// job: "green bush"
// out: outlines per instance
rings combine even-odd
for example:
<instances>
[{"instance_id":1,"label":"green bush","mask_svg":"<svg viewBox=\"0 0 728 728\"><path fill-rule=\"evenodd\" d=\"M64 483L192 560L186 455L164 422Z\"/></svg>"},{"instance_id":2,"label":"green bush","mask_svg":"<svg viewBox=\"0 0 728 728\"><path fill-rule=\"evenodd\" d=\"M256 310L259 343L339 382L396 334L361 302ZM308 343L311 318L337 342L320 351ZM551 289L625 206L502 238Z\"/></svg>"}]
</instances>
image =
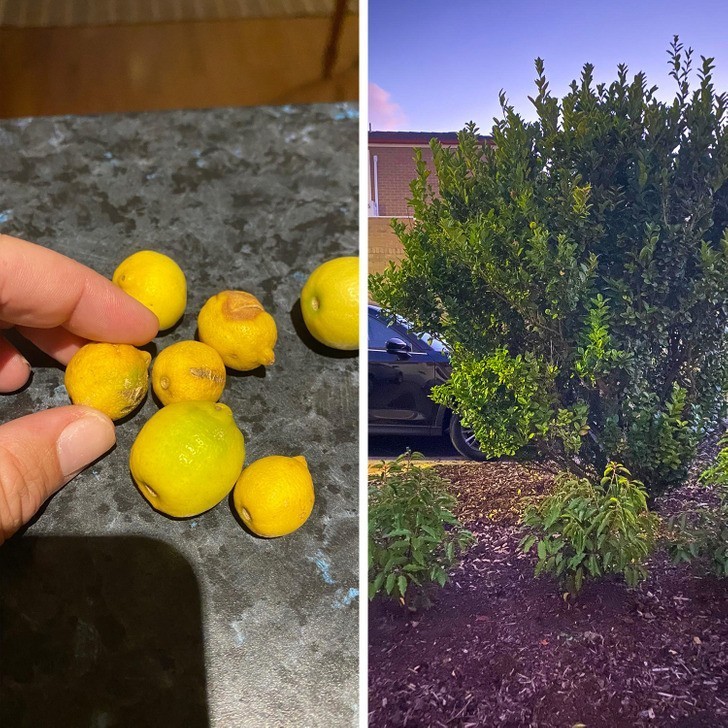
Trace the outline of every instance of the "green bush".
<instances>
[{"instance_id":1,"label":"green bush","mask_svg":"<svg viewBox=\"0 0 728 728\"><path fill-rule=\"evenodd\" d=\"M623 65L612 83L595 83L590 63L563 98L552 97L541 60L536 60L535 122L526 121L502 96L503 115L485 141L472 123L461 132L455 149L431 142L439 193L429 183L430 169L416 152L418 174L411 186L412 223L392 222L407 257L370 279L371 293L386 311L408 318L417 330L445 340L452 354L453 377L432 396L456 411L490 457L512 454L529 442L579 476L602 472L610 460L622 461L653 493L683 478L701 435L716 425L725 410L728 387L728 153L727 95L714 92L712 58L702 59L693 90L692 53L674 39L669 66L677 88L672 102L660 101L641 72L630 79Z\"/></svg>"},{"instance_id":2,"label":"green bush","mask_svg":"<svg viewBox=\"0 0 728 728\"><path fill-rule=\"evenodd\" d=\"M536 547L538 558L535 575L547 572L554 574L564 585L570 594L577 595L586 579L594 579L610 574L622 574L628 585L633 586L647 575L644 563L654 546L657 517L648 511L644 486L638 481L632 479L628 470L618 463L609 463L599 484L595 484L586 478L580 478L570 473L562 473L557 479L555 490L537 505L526 509L522 523L532 531L520 542L525 553Z\"/></svg>"},{"instance_id":3,"label":"green bush","mask_svg":"<svg viewBox=\"0 0 728 728\"><path fill-rule=\"evenodd\" d=\"M431 468L418 467L413 461L422 458L421 454L408 452L389 463L384 463L380 472L369 479L369 599L379 593L387 595L412 608L429 603L427 592L434 584L444 586L448 578L448 571L457 560L459 555L475 541L473 535L463 528L451 512L457 500L445 490L448 483Z\"/></svg>"},{"instance_id":4,"label":"green bush","mask_svg":"<svg viewBox=\"0 0 728 728\"><path fill-rule=\"evenodd\" d=\"M728 577L728 437L724 436L721 442L721 449L714 464L701 474L701 482L714 486L718 502L713 506L700 506L670 519L668 547L674 562L697 562L705 565L709 571L720 577Z\"/></svg>"}]
</instances>

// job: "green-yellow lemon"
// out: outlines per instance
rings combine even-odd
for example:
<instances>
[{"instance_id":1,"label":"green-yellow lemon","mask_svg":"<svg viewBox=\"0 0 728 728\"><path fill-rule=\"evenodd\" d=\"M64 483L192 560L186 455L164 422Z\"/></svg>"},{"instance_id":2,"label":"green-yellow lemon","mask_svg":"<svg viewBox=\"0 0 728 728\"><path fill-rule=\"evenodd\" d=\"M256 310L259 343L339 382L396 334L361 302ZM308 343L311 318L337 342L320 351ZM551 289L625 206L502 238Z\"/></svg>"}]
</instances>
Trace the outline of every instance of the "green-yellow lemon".
<instances>
[{"instance_id":1,"label":"green-yellow lemon","mask_svg":"<svg viewBox=\"0 0 728 728\"><path fill-rule=\"evenodd\" d=\"M112 282L152 311L159 321L160 330L168 329L178 322L184 313L187 302L187 287L185 274L176 262L168 256L155 251L143 250L130 255L116 268L112 277Z\"/></svg>"},{"instance_id":2,"label":"green-yellow lemon","mask_svg":"<svg viewBox=\"0 0 728 728\"><path fill-rule=\"evenodd\" d=\"M355 350L359 348L359 257L344 256L332 259L318 266L310 275L303 287L300 298L304 322L312 335L320 342L330 347L343 350Z\"/></svg>"},{"instance_id":3,"label":"green-yellow lemon","mask_svg":"<svg viewBox=\"0 0 728 728\"><path fill-rule=\"evenodd\" d=\"M105 413L113 420L121 419L135 409L142 402L148 391L149 385L148 368L151 361L151 354L126 344L96 343L91 342L81 347L70 360L66 368L64 382L72 402L76 404L91 406Z\"/></svg>"},{"instance_id":4,"label":"green-yellow lemon","mask_svg":"<svg viewBox=\"0 0 728 728\"><path fill-rule=\"evenodd\" d=\"M129 462L131 473L141 493L155 509L173 517L188 517L197 515L215 506L230 492L243 467L245 452L244 439L233 418L232 410L224 404L201 401L186 401L169 404L155 413L142 427L131 448Z\"/></svg>"},{"instance_id":5,"label":"green-yellow lemon","mask_svg":"<svg viewBox=\"0 0 728 728\"><path fill-rule=\"evenodd\" d=\"M243 470L235 485L233 496L235 509L247 527L258 535L269 538L282 536L293 532L303 525L310 515L314 504L314 486L305 458L301 456L290 457L274 455L259 459Z\"/></svg>"}]
</instances>

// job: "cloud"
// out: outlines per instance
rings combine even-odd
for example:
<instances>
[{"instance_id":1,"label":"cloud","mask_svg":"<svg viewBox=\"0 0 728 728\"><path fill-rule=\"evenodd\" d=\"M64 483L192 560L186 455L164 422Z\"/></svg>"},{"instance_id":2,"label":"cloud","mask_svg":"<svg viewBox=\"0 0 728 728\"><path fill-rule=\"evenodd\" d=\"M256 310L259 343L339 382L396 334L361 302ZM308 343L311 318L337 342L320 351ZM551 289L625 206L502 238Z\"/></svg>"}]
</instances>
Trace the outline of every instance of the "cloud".
<instances>
[{"instance_id":1,"label":"cloud","mask_svg":"<svg viewBox=\"0 0 728 728\"><path fill-rule=\"evenodd\" d=\"M377 130L395 131L404 129L407 124L407 118L403 109L395 102L391 98L391 94L374 83L369 82L369 120L372 129Z\"/></svg>"}]
</instances>

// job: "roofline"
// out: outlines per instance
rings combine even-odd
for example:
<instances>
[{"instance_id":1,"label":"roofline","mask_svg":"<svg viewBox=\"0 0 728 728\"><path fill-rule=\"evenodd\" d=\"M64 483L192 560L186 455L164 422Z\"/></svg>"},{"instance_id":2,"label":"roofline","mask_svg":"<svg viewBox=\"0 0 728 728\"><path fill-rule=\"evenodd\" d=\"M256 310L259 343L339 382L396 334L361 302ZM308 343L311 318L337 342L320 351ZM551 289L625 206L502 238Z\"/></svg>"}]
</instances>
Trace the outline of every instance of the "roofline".
<instances>
[{"instance_id":1,"label":"roofline","mask_svg":"<svg viewBox=\"0 0 728 728\"><path fill-rule=\"evenodd\" d=\"M458 132L437 132L415 131L378 131L374 130L368 132L368 141L370 145L374 144L379 145L414 145L429 146L430 142L433 138L444 144L458 145ZM487 135L477 135L478 142L482 142L493 143L492 137Z\"/></svg>"}]
</instances>

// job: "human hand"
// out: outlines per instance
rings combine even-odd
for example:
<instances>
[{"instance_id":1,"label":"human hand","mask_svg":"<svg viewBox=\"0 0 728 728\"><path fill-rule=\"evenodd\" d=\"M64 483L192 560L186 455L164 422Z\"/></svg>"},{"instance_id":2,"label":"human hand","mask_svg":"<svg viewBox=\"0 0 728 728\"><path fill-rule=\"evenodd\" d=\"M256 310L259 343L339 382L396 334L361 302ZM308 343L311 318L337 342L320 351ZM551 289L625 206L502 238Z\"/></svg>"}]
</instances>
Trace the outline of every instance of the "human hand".
<instances>
[{"instance_id":1,"label":"human hand","mask_svg":"<svg viewBox=\"0 0 728 728\"><path fill-rule=\"evenodd\" d=\"M89 340L143 345L157 334L158 322L153 313L98 273L54 251L8 236L0 235L0 329L15 327L20 334L62 364L66 364L77 350ZM0 543L11 536L36 513L45 500L115 444L114 424L106 415L89 407L70 405L28 415L0 426ZM21 388L30 376L30 365L12 344L0 335L0 393L9 393Z\"/></svg>"}]
</instances>

